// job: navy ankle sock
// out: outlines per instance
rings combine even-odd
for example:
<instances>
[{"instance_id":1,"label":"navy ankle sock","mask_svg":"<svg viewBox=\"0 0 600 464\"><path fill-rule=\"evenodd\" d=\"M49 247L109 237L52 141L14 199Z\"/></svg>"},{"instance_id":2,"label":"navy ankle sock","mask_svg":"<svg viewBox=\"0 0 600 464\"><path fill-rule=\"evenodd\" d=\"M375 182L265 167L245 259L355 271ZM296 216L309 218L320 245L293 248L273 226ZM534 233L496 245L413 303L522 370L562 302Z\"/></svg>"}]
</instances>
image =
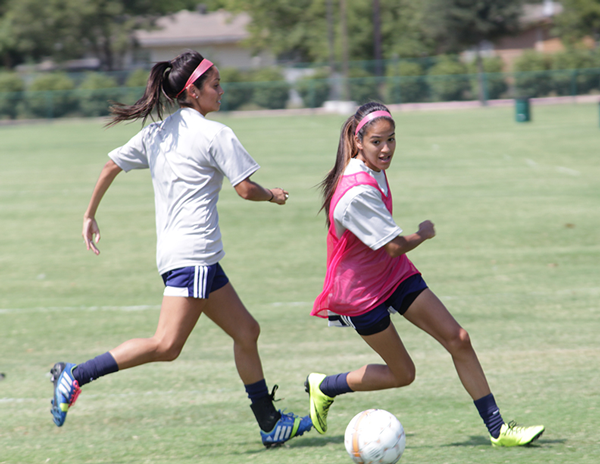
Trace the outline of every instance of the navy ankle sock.
<instances>
[{"instance_id":1,"label":"navy ankle sock","mask_svg":"<svg viewBox=\"0 0 600 464\"><path fill-rule=\"evenodd\" d=\"M252 384L244 385L246 391L249 399L253 402L260 398L264 396L268 396L268 390L265 379L264 379Z\"/></svg>"},{"instance_id":2,"label":"navy ankle sock","mask_svg":"<svg viewBox=\"0 0 600 464\"><path fill-rule=\"evenodd\" d=\"M490 434L493 438L498 438L501 428L504 423L499 410L497 406L493 395L490 392L490 394L475 401L474 403Z\"/></svg>"},{"instance_id":3,"label":"navy ankle sock","mask_svg":"<svg viewBox=\"0 0 600 464\"><path fill-rule=\"evenodd\" d=\"M117 364L110 352L107 352L75 367L73 371L73 376L78 382L80 387L102 376L112 373L117 372L119 369Z\"/></svg>"},{"instance_id":4,"label":"navy ankle sock","mask_svg":"<svg viewBox=\"0 0 600 464\"><path fill-rule=\"evenodd\" d=\"M264 379L255 383L244 385L249 398L251 401L251 408L260 427L264 432L271 432L282 415L274 408L272 395L269 394L266 384ZM278 388L275 385L274 391Z\"/></svg>"},{"instance_id":5,"label":"navy ankle sock","mask_svg":"<svg viewBox=\"0 0 600 464\"><path fill-rule=\"evenodd\" d=\"M348 385L347 379L348 373L340 373L342 374L333 375L325 377L320 385L320 390L326 395L330 397L334 397L341 394L347 393L352 391Z\"/></svg>"}]
</instances>

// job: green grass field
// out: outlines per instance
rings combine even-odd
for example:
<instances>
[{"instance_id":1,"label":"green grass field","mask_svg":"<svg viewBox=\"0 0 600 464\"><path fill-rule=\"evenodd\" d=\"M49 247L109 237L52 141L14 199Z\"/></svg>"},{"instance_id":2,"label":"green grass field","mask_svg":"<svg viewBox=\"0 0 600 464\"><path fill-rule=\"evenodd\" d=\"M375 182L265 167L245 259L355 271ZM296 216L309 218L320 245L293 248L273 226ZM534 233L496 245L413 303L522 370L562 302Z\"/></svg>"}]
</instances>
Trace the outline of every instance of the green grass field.
<instances>
[{"instance_id":1,"label":"green grass field","mask_svg":"<svg viewBox=\"0 0 600 464\"><path fill-rule=\"evenodd\" d=\"M505 419L547 425L546 433L533 447L493 450L474 406L459 382L447 353L434 341L397 316L394 321L417 365L417 381L403 389L340 396L330 410L328 435L311 432L274 451L263 449L245 393L234 367L230 340L203 317L178 360L172 363L148 365L112 375L87 385L63 428L54 427L49 411L52 392L48 372L55 361L82 362L130 338L153 335L162 294L162 282L156 271L153 193L148 171L119 175L97 214L102 233L100 257L85 251L80 235L82 215L107 153L139 130L137 123L104 130L100 121L64 121L0 127L2 169L0 175L0 369L7 377L0 382L0 463L278 463L350 463L342 442L346 423L361 410L376 406L395 413L407 431L407 447L401 463L564 463L595 464L600 462L598 431L600 407L600 174L598 109L596 105L533 107L533 123L515 124L512 107L396 114L398 147L388 175L395 198L395 219L409 233L425 218L435 222L438 236L409 254L431 287L470 333ZM222 263L243 300L261 324L260 348L268 384L279 383L280 407L306 415L308 403L302 384L308 372L337 373L379 360L352 330L326 328L326 322L308 315L322 284L325 264L325 228L316 185L332 165L343 116L238 118L215 116L232 127L262 168L253 178L266 186L287 188L291 197L286 207L241 201L226 182L219 205L227 257Z\"/></svg>"}]
</instances>

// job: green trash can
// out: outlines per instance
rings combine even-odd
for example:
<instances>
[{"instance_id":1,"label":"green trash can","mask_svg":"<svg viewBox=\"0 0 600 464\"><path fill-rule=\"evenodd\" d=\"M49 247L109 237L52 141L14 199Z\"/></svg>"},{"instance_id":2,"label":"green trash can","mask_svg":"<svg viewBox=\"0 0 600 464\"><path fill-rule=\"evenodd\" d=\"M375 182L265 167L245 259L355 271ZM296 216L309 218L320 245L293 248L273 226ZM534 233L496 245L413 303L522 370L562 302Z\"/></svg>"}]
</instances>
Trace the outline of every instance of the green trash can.
<instances>
[{"instance_id":1,"label":"green trash can","mask_svg":"<svg viewBox=\"0 0 600 464\"><path fill-rule=\"evenodd\" d=\"M516 122L529 122L531 119L530 105L530 101L528 97L515 98L515 116Z\"/></svg>"}]
</instances>

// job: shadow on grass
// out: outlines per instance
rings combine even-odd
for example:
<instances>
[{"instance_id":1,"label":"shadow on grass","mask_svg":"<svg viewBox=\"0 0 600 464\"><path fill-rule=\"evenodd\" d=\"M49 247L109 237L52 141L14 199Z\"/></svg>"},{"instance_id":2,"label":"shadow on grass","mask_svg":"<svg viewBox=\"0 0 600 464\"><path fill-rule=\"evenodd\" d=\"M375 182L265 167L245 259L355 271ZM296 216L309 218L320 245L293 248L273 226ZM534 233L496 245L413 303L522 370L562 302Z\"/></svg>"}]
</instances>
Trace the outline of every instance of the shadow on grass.
<instances>
[{"instance_id":1,"label":"shadow on grass","mask_svg":"<svg viewBox=\"0 0 600 464\"><path fill-rule=\"evenodd\" d=\"M471 436L469 439L463 442L458 442L442 445L440 447L467 447L486 446L490 446L490 441L488 437L482 436ZM567 440L565 439L539 439L529 445L525 445L526 447L531 448L537 448L542 447L546 445L559 444L565 444Z\"/></svg>"},{"instance_id":2,"label":"shadow on grass","mask_svg":"<svg viewBox=\"0 0 600 464\"><path fill-rule=\"evenodd\" d=\"M250 449L243 452L236 452L231 454L258 454L266 452L276 452L281 449L290 448L312 448L323 447L332 444L344 444L344 436L338 435L340 436L324 437L320 436L314 437L300 437L291 440L280 446L269 448Z\"/></svg>"}]
</instances>

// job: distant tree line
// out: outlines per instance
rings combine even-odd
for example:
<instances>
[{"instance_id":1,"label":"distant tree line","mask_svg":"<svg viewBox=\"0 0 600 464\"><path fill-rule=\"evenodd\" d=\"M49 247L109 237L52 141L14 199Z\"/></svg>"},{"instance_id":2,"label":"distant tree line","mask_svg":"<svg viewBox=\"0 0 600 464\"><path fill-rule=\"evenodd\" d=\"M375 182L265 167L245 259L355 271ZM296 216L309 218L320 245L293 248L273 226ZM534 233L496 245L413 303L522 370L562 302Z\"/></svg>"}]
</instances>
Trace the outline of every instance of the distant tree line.
<instances>
[{"instance_id":1,"label":"distant tree line","mask_svg":"<svg viewBox=\"0 0 600 464\"><path fill-rule=\"evenodd\" d=\"M235 12L246 12L251 16L249 46L256 51L268 50L283 60L305 62L336 62L418 57L463 51L467 47L478 51L480 43L518 32L524 2L539 3L543 0L204 0L204 8L210 11L222 8ZM151 27L158 16L182 10L198 8L198 0L0 0L0 67L10 69L21 63L35 63L44 58L52 58L55 62L92 56L99 60L101 69L107 71L121 69L124 54L135 47L133 32L138 29ZM600 38L600 0L560 0L565 9L556 19L555 31L570 45L575 45L584 37L591 37L597 42ZM378 66L376 75L385 71ZM483 63L477 60L480 72Z\"/></svg>"}]
</instances>

